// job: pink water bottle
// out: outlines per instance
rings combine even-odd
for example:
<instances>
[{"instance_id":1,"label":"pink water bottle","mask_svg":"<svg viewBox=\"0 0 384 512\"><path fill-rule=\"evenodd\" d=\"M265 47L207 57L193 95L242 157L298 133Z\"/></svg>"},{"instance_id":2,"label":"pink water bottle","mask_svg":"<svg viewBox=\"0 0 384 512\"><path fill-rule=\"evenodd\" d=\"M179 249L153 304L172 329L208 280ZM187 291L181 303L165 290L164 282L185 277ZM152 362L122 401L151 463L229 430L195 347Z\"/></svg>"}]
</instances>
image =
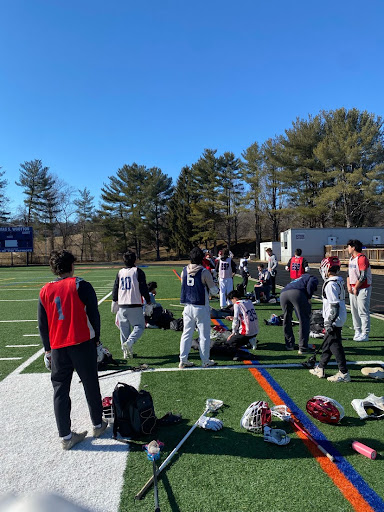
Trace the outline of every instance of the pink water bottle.
<instances>
[{"instance_id":1,"label":"pink water bottle","mask_svg":"<svg viewBox=\"0 0 384 512\"><path fill-rule=\"evenodd\" d=\"M360 442L356 441L352 441L352 448L356 451L365 456L373 460L376 458L377 454L376 450L373 449Z\"/></svg>"}]
</instances>

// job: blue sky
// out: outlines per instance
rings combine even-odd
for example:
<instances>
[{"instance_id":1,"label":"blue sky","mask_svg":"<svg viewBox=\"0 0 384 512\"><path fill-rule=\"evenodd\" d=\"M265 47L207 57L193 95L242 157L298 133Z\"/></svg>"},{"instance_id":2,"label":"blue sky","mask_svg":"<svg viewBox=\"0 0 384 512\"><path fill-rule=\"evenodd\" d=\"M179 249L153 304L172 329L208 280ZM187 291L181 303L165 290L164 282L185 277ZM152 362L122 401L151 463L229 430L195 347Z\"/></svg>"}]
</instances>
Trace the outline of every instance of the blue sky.
<instances>
[{"instance_id":1,"label":"blue sky","mask_svg":"<svg viewBox=\"0 0 384 512\"><path fill-rule=\"evenodd\" d=\"M384 112L384 33L383 26L384 4L383 0L318 2L277 0L273 2L213 0L187 2L183 0L109 0L0 0L0 164L9 182L6 193L12 200L13 210L22 202L21 188L13 184L19 178L19 163L38 158L54 173L77 189L89 188L98 201L101 188L122 164L135 162L148 166L158 166L175 180L183 166L194 163L206 148L218 148L218 154L232 150L237 156L255 141L261 142L284 132L296 118L318 113L321 109L356 108L382 116Z\"/></svg>"}]
</instances>

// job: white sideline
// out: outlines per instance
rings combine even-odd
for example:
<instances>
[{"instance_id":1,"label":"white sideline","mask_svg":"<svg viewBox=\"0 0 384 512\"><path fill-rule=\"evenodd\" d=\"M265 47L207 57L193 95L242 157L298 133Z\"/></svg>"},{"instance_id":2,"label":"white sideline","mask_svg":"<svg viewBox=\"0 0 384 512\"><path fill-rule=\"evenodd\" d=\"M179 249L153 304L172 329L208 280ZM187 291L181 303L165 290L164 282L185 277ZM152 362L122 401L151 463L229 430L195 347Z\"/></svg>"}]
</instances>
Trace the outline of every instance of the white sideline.
<instances>
[{"instance_id":1,"label":"white sideline","mask_svg":"<svg viewBox=\"0 0 384 512\"><path fill-rule=\"evenodd\" d=\"M100 440L89 436L83 442L69 452L63 451L57 433L52 404L52 389L49 373L43 374L13 374L0 382L0 415L4 420L0 435L1 466L0 471L0 497L10 493L26 496L41 492L56 493L88 509L99 512L118 512L123 481L123 476L127 461L128 445L112 440L110 426ZM91 432L91 423L82 385L78 384L75 376L72 382L71 392L73 429L78 431L87 430ZM100 381L102 396L111 395L115 385L121 377L117 376L114 380ZM140 383L140 373L135 375L125 376L124 381L138 388Z\"/></svg>"},{"instance_id":2,"label":"white sideline","mask_svg":"<svg viewBox=\"0 0 384 512\"><path fill-rule=\"evenodd\" d=\"M118 512L128 451L128 445L112 440L110 426L100 440L89 437L69 452L63 451L58 437L53 408L53 392L49 373L37 374L20 373L44 353L43 347L0 382L0 417L6 418L5 424L0 433L0 452L1 456L0 479L0 497L10 493L26 496L40 492L56 493L82 506L98 512ZM91 431L92 427L82 385L78 384L74 376L71 388L72 412L72 429L79 431L86 430ZM100 380L101 396L110 396L121 376L117 373L114 379ZM139 389L141 375L138 373L124 376L124 381ZM99 305L113 293L111 292L98 302Z\"/></svg>"},{"instance_id":3,"label":"white sideline","mask_svg":"<svg viewBox=\"0 0 384 512\"><path fill-rule=\"evenodd\" d=\"M41 345L37 344L23 344L19 345L6 345L6 348L17 348L34 347L38 347Z\"/></svg>"},{"instance_id":4,"label":"white sideline","mask_svg":"<svg viewBox=\"0 0 384 512\"><path fill-rule=\"evenodd\" d=\"M0 320L0 323L12 323L29 322L33 322L37 323L37 319L33 319L35 320Z\"/></svg>"}]
</instances>

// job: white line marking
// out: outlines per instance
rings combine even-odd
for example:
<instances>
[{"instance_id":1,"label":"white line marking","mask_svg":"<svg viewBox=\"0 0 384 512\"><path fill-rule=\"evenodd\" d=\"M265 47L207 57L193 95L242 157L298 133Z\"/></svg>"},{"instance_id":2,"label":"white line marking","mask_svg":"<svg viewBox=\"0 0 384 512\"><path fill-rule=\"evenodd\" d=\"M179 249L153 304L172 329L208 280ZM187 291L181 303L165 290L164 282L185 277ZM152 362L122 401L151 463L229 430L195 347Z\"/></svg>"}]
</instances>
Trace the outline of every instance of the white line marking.
<instances>
[{"instance_id":1,"label":"white line marking","mask_svg":"<svg viewBox=\"0 0 384 512\"><path fill-rule=\"evenodd\" d=\"M28 322L35 322L36 324L37 320L38 319L33 319L35 320L0 320L0 323L11 323Z\"/></svg>"},{"instance_id":2,"label":"white line marking","mask_svg":"<svg viewBox=\"0 0 384 512\"><path fill-rule=\"evenodd\" d=\"M37 301L38 299L36 298L34 299L0 299L0 302L22 302L33 301Z\"/></svg>"},{"instance_id":3,"label":"white line marking","mask_svg":"<svg viewBox=\"0 0 384 512\"><path fill-rule=\"evenodd\" d=\"M0 361L17 360L23 359L20 357L10 357L8 358L0 358Z\"/></svg>"},{"instance_id":4,"label":"white line marking","mask_svg":"<svg viewBox=\"0 0 384 512\"><path fill-rule=\"evenodd\" d=\"M38 347L41 345L37 344L28 344L24 345L6 345L6 348L16 348L33 347Z\"/></svg>"},{"instance_id":5,"label":"white line marking","mask_svg":"<svg viewBox=\"0 0 384 512\"><path fill-rule=\"evenodd\" d=\"M98 301L98 305L99 305L110 296L112 295L112 291L108 293L108 294Z\"/></svg>"},{"instance_id":6,"label":"white line marking","mask_svg":"<svg viewBox=\"0 0 384 512\"><path fill-rule=\"evenodd\" d=\"M23 363L6 377L3 381L7 380L11 377L19 374L33 362L37 359L45 352L44 348L42 348L38 351Z\"/></svg>"},{"instance_id":7,"label":"white line marking","mask_svg":"<svg viewBox=\"0 0 384 512\"><path fill-rule=\"evenodd\" d=\"M37 334L25 334L22 336L27 337L38 337L41 335Z\"/></svg>"}]
</instances>

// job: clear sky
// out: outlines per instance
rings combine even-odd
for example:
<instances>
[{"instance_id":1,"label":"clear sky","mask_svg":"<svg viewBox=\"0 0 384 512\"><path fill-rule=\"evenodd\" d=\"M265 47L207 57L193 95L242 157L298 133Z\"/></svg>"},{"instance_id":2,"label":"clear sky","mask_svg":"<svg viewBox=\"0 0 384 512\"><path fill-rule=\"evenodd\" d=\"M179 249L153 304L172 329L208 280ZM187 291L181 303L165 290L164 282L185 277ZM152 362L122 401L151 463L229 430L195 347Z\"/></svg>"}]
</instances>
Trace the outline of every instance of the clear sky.
<instances>
[{"instance_id":1,"label":"clear sky","mask_svg":"<svg viewBox=\"0 0 384 512\"><path fill-rule=\"evenodd\" d=\"M237 156L253 142L261 142L284 132L296 118L317 114L321 109L356 108L382 116L384 112L384 0L332 0L315 1L203 0L0 0L0 164L9 182L6 192L14 210L22 201L21 188L15 186L21 162L39 158L54 173L77 189L89 188L98 201L101 188L122 164L135 162L148 166L158 166L175 180L183 166L194 163L206 148L218 148L218 154L231 150Z\"/></svg>"}]
</instances>

